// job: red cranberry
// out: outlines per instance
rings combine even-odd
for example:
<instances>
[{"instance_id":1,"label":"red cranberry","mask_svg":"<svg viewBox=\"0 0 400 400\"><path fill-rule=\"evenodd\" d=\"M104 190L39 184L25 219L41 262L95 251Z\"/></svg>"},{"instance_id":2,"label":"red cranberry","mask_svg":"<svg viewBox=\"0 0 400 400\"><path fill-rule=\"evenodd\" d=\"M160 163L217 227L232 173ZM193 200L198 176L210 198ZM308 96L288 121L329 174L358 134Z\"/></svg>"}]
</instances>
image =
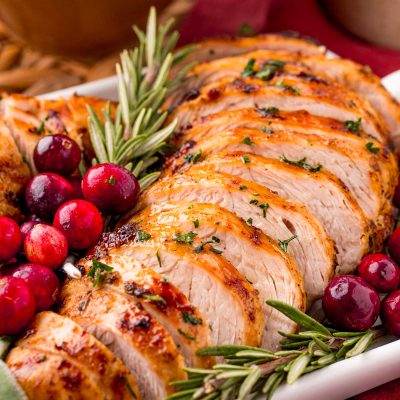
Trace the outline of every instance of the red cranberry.
<instances>
[{"instance_id":1,"label":"red cranberry","mask_svg":"<svg viewBox=\"0 0 400 400\"><path fill-rule=\"evenodd\" d=\"M0 216L0 262L6 261L17 255L21 247L22 243L22 235L19 227L17 223L13 220L9 218L4 216Z\"/></svg>"},{"instance_id":2,"label":"red cranberry","mask_svg":"<svg viewBox=\"0 0 400 400\"><path fill-rule=\"evenodd\" d=\"M68 180L71 184L74 190L74 199L83 199L82 187L81 186L82 182L81 178L74 176L72 176L68 178Z\"/></svg>"},{"instance_id":3,"label":"red cranberry","mask_svg":"<svg viewBox=\"0 0 400 400\"><path fill-rule=\"evenodd\" d=\"M26 188L25 196L27 205L31 212L44 219L51 219L54 215L60 205L70 200L74 197L74 191L72 186L65 178L53 173L42 173L31 179Z\"/></svg>"},{"instance_id":4,"label":"red cranberry","mask_svg":"<svg viewBox=\"0 0 400 400\"><path fill-rule=\"evenodd\" d=\"M392 334L400 338L400 290L396 290L390 294L382 301L381 310L381 317L387 330Z\"/></svg>"},{"instance_id":5,"label":"red cranberry","mask_svg":"<svg viewBox=\"0 0 400 400\"><path fill-rule=\"evenodd\" d=\"M49 309L54 303L57 297L59 289L59 280L52 270L43 266L35 264L24 264L13 269L12 276L23 279L28 284L31 289L35 299L37 312Z\"/></svg>"},{"instance_id":6,"label":"red cranberry","mask_svg":"<svg viewBox=\"0 0 400 400\"><path fill-rule=\"evenodd\" d=\"M377 290L381 292L390 292L394 290L399 286L400 280L400 270L396 263L389 257L383 254L370 254L363 258L358 268L358 274L366 281L370 284Z\"/></svg>"},{"instance_id":7,"label":"red cranberry","mask_svg":"<svg viewBox=\"0 0 400 400\"><path fill-rule=\"evenodd\" d=\"M100 209L112 213L122 213L134 207L140 192L140 186L135 176L126 169L115 164L109 163L95 165L86 172L82 182L82 189L85 199L96 205Z\"/></svg>"},{"instance_id":8,"label":"red cranberry","mask_svg":"<svg viewBox=\"0 0 400 400\"><path fill-rule=\"evenodd\" d=\"M56 228L45 224L38 224L32 228L30 232L27 235L24 242L24 248L26 256L30 263L39 264L52 269L55 269L61 266L65 260L68 254L68 243L66 238L62 232Z\"/></svg>"},{"instance_id":9,"label":"red cranberry","mask_svg":"<svg viewBox=\"0 0 400 400\"><path fill-rule=\"evenodd\" d=\"M393 202L395 206L395 207L400 208L400 178L397 186L395 190L394 199L393 197Z\"/></svg>"},{"instance_id":10,"label":"red cranberry","mask_svg":"<svg viewBox=\"0 0 400 400\"><path fill-rule=\"evenodd\" d=\"M388 246L389 252L392 258L398 263L400 263L400 227L398 227L390 236L388 242Z\"/></svg>"},{"instance_id":11,"label":"red cranberry","mask_svg":"<svg viewBox=\"0 0 400 400\"><path fill-rule=\"evenodd\" d=\"M360 277L349 275L345 275L333 279L326 288L323 296L322 303L325 314L330 321L339 328L354 331L362 331L370 329L379 315L380 303L379 297L375 290L366 282Z\"/></svg>"},{"instance_id":12,"label":"red cranberry","mask_svg":"<svg viewBox=\"0 0 400 400\"><path fill-rule=\"evenodd\" d=\"M87 249L95 244L99 238L103 230L103 220L101 215L97 208L90 202L83 200L72 200L61 206L57 212L54 219L53 225L61 231L67 237L70 248L77 250Z\"/></svg>"},{"instance_id":13,"label":"red cranberry","mask_svg":"<svg viewBox=\"0 0 400 400\"><path fill-rule=\"evenodd\" d=\"M37 144L34 151L34 160L37 170L41 172L53 172L65 176L72 174L78 166L81 160L81 151L76 142L66 135L58 134L55 135L51 135L41 138Z\"/></svg>"},{"instance_id":14,"label":"red cranberry","mask_svg":"<svg viewBox=\"0 0 400 400\"><path fill-rule=\"evenodd\" d=\"M22 236L22 240L25 240L25 238L28 232L36 225L42 223L41 221L25 221L20 227L21 234Z\"/></svg>"},{"instance_id":15,"label":"red cranberry","mask_svg":"<svg viewBox=\"0 0 400 400\"><path fill-rule=\"evenodd\" d=\"M4 277L0 277L0 335L11 335L19 333L30 321L33 317L35 312L35 301L34 296L28 284L22 279L10 276L6 276Z\"/></svg>"}]
</instances>

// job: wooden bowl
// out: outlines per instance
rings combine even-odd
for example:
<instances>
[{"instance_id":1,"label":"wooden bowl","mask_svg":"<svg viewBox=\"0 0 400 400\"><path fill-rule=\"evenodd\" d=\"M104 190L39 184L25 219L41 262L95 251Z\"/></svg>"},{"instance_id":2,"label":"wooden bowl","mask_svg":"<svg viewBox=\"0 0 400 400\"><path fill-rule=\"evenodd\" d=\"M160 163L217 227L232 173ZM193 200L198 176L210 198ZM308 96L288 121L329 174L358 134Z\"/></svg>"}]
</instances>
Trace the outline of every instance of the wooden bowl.
<instances>
[{"instance_id":1,"label":"wooden bowl","mask_svg":"<svg viewBox=\"0 0 400 400\"><path fill-rule=\"evenodd\" d=\"M112 0L0 0L0 18L17 38L32 47L43 52L62 55L75 56L89 56L106 54L122 48L134 40L134 34L131 28L133 24L143 27L145 26L150 5L155 5L159 13L172 1L169 0Z\"/></svg>"},{"instance_id":2,"label":"wooden bowl","mask_svg":"<svg viewBox=\"0 0 400 400\"><path fill-rule=\"evenodd\" d=\"M369 42L396 50L400 50L400 25L399 21L400 9L400 0L323 0L323 3L328 12L339 24L352 33Z\"/></svg>"}]
</instances>

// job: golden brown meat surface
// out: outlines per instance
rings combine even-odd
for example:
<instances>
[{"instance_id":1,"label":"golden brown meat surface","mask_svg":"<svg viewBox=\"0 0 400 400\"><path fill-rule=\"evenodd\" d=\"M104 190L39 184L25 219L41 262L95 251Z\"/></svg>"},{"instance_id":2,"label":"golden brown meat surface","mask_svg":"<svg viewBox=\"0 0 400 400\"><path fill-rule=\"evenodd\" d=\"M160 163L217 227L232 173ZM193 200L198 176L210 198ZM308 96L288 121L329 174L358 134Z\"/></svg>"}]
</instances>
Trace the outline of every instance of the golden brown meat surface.
<instances>
[{"instance_id":1,"label":"golden brown meat surface","mask_svg":"<svg viewBox=\"0 0 400 400\"><path fill-rule=\"evenodd\" d=\"M116 358L108 349L87 332L68 318L60 316L52 312L43 312L37 315L24 337L17 342L16 347L11 350L6 361L8 366L27 395L30 400L52 400L56 398L63 400L87 400L95 398L105 400L112 400L116 399L127 400L133 397L141 399L135 378L130 374L120 360Z\"/></svg>"}]
</instances>

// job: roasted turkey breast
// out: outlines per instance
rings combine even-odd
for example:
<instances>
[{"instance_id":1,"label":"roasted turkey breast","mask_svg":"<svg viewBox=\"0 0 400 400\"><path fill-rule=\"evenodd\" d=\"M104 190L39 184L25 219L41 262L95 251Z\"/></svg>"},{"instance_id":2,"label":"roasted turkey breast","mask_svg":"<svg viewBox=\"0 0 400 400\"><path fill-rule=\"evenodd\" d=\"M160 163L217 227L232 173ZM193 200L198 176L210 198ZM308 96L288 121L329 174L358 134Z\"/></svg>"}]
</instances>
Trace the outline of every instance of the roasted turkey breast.
<instances>
[{"instance_id":1,"label":"roasted turkey breast","mask_svg":"<svg viewBox=\"0 0 400 400\"><path fill-rule=\"evenodd\" d=\"M326 82L331 78L357 93L360 97L368 100L374 109L381 115L389 129L391 138L398 144L400 132L400 108L398 103L382 85L379 78L367 67L346 59L328 58L321 56L304 56L298 53L290 52L260 50L234 57L227 57L196 65L186 77L184 83L170 94L169 105L178 102L186 96L194 96L198 89L207 84L214 82L223 77L238 77L242 74L254 74L261 73L265 80L269 80L275 75L279 76L281 71L287 71L293 74L298 74L308 80Z\"/></svg>"},{"instance_id":2,"label":"roasted turkey breast","mask_svg":"<svg viewBox=\"0 0 400 400\"><path fill-rule=\"evenodd\" d=\"M106 282L102 286L103 291L113 291L124 295L128 294L135 304L141 304L143 308L167 329L183 355L188 366L205 367L210 366L210 360L206 357L199 357L196 353L200 348L209 346L209 329L204 318L195 307L190 304L185 295L176 288L170 281L166 280L156 272L138 263L131 257L115 257L111 258L103 258L97 261L104 263L114 269L108 274ZM88 257L77 264L84 267L87 275L90 271L93 263L92 258ZM178 332L187 332L186 337ZM197 340L192 340L188 337L195 337Z\"/></svg>"},{"instance_id":3,"label":"roasted turkey breast","mask_svg":"<svg viewBox=\"0 0 400 400\"><path fill-rule=\"evenodd\" d=\"M88 400L94 397L105 400L141 398L137 388L136 380L127 370L120 360L115 357L106 347L70 319L51 312L43 312L37 315L25 334L7 356L6 363L12 372L30 400L50 400L54 399L71 400Z\"/></svg>"},{"instance_id":4,"label":"roasted turkey breast","mask_svg":"<svg viewBox=\"0 0 400 400\"><path fill-rule=\"evenodd\" d=\"M5 216L10 217L18 221L21 220L20 199L22 192L30 177L29 169L23 160L12 137L8 133L8 129L2 120L0 120L0 216Z\"/></svg>"},{"instance_id":5,"label":"roasted turkey breast","mask_svg":"<svg viewBox=\"0 0 400 400\"><path fill-rule=\"evenodd\" d=\"M260 79L246 77L234 78L223 78L202 88L196 97L190 98L180 105L169 118L178 118L178 129L193 123L202 117L225 110L235 110L250 107L267 108L274 107L288 111L299 110L305 110L314 115L333 118L342 121L356 121L361 118L361 127L368 134L380 140L385 141L388 135L388 129L385 124L368 103L343 86L334 82L307 81L304 77L283 73L266 82Z\"/></svg>"},{"instance_id":6,"label":"roasted turkey breast","mask_svg":"<svg viewBox=\"0 0 400 400\"><path fill-rule=\"evenodd\" d=\"M250 281L259 292L260 300L264 311L265 325L262 345L267 348L276 349L281 338L278 331L292 332L296 329L296 325L281 314L264 303L269 299L277 299L287 303L298 309L304 309L305 300L303 279L299 270L293 259L286 253L271 239L256 228L248 225L232 213L214 204L183 202L172 202L150 206L138 213L132 218L131 222L142 221L150 221L159 232L160 236L167 240L174 241L200 254L205 246L209 245L213 252L218 253L232 263L244 277Z\"/></svg>"},{"instance_id":7,"label":"roasted turkey breast","mask_svg":"<svg viewBox=\"0 0 400 400\"><path fill-rule=\"evenodd\" d=\"M93 156L93 152L90 141L87 124L88 113L86 105L90 105L100 116L102 110L107 104L106 100L88 97L72 96L68 99L52 100L46 100L20 95L7 95L0 101L0 114L4 123L8 128L8 132L14 139L22 155L26 160L30 166L32 171L36 171L33 160L33 155L34 149L37 143L43 136L51 134L64 134L69 136L76 141L81 148L84 149L86 157L91 160Z\"/></svg>"},{"instance_id":8,"label":"roasted turkey breast","mask_svg":"<svg viewBox=\"0 0 400 400\"><path fill-rule=\"evenodd\" d=\"M176 171L197 153L204 157L223 152L235 152L240 151L250 154L254 154L269 158L279 159L289 164L299 165L310 171L325 170L334 174L346 185L357 200L371 222L379 219L380 215L382 220L390 219L390 209L388 210L388 200L382 195L383 190L378 171L363 157L357 154L355 149L351 152L347 149L340 146L336 140L323 139L316 135L282 131L276 131L270 134L254 129L243 129L239 128L220 133L219 135L207 134L198 143L190 142L181 148L181 152L171 159L165 174ZM380 236L385 236L388 225L384 223ZM375 237L380 243L383 238ZM242 161L247 162L246 156Z\"/></svg>"},{"instance_id":9,"label":"roasted turkey breast","mask_svg":"<svg viewBox=\"0 0 400 400\"><path fill-rule=\"evenodd\" d=\"M185 365L183 359L172 338L164 327L144 309L140 303L136 304L126 295L93 287L93 281L89 278L83 278L78 280L72 280L65 284L62 290L61 297L62 305L60 309L61 314L72 319L93 335L111 350L116 356L122 360L128 369L137 379L139 390L143 398L151 400L163 399L173 390L169 382L186 378L186 374L183 369Z\"/></svg>"},{"instance_id":10,"label":"roasted turkey breast","mask_svg":"<svg viewBox=\"0 0 400 400\"><path fill-rule=\"evenodd\" d=\"M333 239L337 253L337 259L336 274L351 273L358 265L362 256L369 250L369 229L368 222L362 210L354 198L340 180L330 173L322 170L311 172L297 166L288 164L279 160L239 152L235 153L224 153L208 157L194 167L206 171L210 169L231 174L256 183L268 188L282 198L299 203L304 204L311 213L321 222L329 236ZM247 156L250 162L245 164L242 158Z\"/></svg>"},{"instance_id":11,"label":"roasted turkey breast","mask_svg":"<svg viewBox=\"0 0 400 400\"><path fill-rule=\"evenodd\" d=\"M176 175L173 180L168 177L159 181L145 192L142 196L136 210L142 209L151 204L183 200L191 202L216 204L230 211L240 217L250 225L260 229L266 234L280 243L295 260L304 278L307 299L309 303L316 299L321 297L326 286L333 275L335 259L335 254L332 241L323 227L303 206L283 200L265 187L229 174L215 172L197 165L187 171Z\"/></svg>"},{"instance_id":12,"label":"roasted turkey breast","mask_svg":"<svg viewBox=\"0 0 400 400\"><path fill-rule=\"evenodd\" d=\"M209 250L205 247L199 255L191 248L174 241L166 241L158 228L151 223L147 224L143 221L134 225L128 224L120 227L114 232L103 235L102 239L94 250L94 254L100 257L106 257L112 263L114 259L134 258L163 276L163 278L171 282L184 293L192 304L198 308L205 318L205 322L210 329L210 336L211 344L216 345L233 343L254 346L260 346L264 322L257 290L243 277L233 265L223 258Z\"/></svg>"},{"instance_id":13,"label":"roasted turkey breast","mask_svg":"<svg viewBox=\"0 0 400 400\"><path fill-rule=\"evenodd\" d=\"M260 49L264 49L272 51L284 51L307 55L324 55L327 49L314 39L291 32L284 32L282 33L258 35L253 37L212 38L198 43L194 50L184 61L185 66L193 61L197 63L240 54Z\"/></svg>"}]
</instances>

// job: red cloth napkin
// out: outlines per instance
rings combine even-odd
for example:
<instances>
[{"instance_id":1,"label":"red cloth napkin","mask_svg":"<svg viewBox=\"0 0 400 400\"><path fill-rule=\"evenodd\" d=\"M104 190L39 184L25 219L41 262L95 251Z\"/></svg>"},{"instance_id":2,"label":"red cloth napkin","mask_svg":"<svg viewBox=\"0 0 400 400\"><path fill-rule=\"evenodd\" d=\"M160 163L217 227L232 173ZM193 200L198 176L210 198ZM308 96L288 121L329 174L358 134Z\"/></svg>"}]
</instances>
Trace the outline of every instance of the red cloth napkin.
<instances>
[{"instance_id":1,"label":"red cloth napkin","mask_svg":"<svg viewBox=\"0 0 400 400\"><path fill-rule=\"evenodd\" d=\"M243 23L249 23L256 33L291 30L314 37L333 51L341 56L350 58L362 64L368 64L378 76L384 76L400 68L400 52L382 48L369 44L343 31L332 22L328 18L320 8L317 0L223 0L198 0L194 7L181 28L181 44L197 41L208 37L226 34L235 35ZM400 379L394 381L354 397L353 400L400 400Z\"/></svg>"}]
</instances>

